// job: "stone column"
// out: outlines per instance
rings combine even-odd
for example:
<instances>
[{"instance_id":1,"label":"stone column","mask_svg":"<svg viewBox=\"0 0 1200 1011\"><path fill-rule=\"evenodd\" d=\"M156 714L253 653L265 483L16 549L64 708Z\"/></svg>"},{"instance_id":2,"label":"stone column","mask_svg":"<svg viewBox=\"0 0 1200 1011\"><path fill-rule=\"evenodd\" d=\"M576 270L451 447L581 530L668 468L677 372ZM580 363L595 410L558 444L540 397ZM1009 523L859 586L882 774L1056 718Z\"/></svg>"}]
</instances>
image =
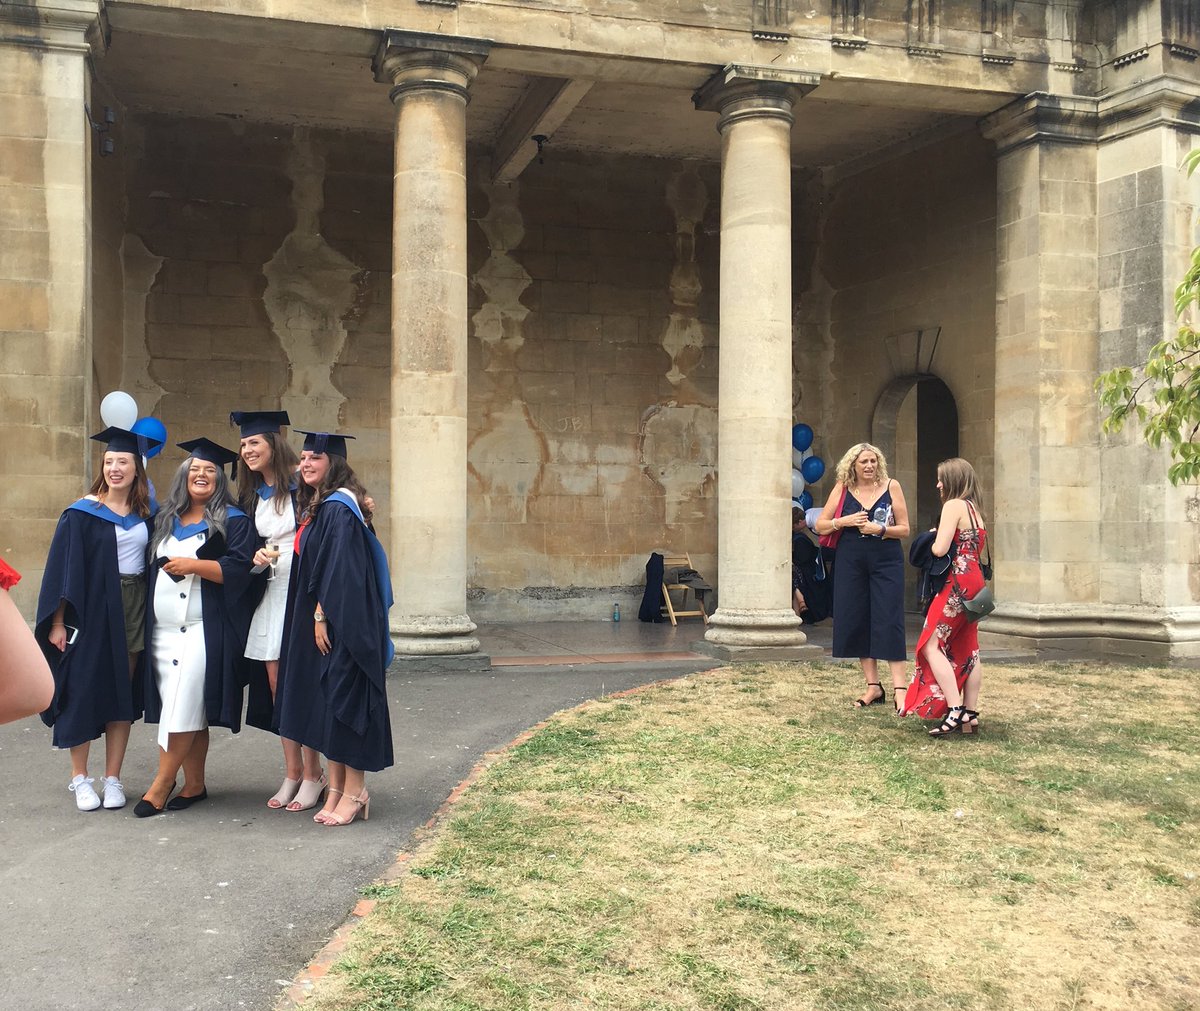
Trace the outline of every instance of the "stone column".
<instances>
[{"instance_id":1,"label":"stone column","mask_svg":"<svg viewBox=\"0 0 1200 1011\"><path fill-rule=\"evenodd\" d=\"M393 225L391 444L392 572L396 598L391 627L400 660L436 657L439 669L487 666L466 609L467 378L467 326L466 109L469 87L488 53L487 42L388 31L373 63L377 80L391 85L390 97L396 108Z\"/></svg>"},{"instance_id":2,"label":"stone column","mask_svg":"<svg viewBox=\"0 0 1200 1011\"><path fill-rule=\"evenodd\" d=\"M1032 95L985 119L984 131L997 145L998 190L996 404L995 484L991 526L996 553L998 610L980 633L984 645L1030 648L1048 655L1063 650L1162 660L1200 654L1200 589L1196 589L1197 527L1186 522L1186 494L1166 482L1167 457L1144 446L1137 423L1116 439L1103 436L1095 379L1100 370L1142 362L1151 346L1174 332L1172 292L1184 272L1193 239L1192 219L1200 189L1177 170L1200 129L1179 113L1200 98L1200 87L1159 80L1099 99Z\"/></svg>"},{"instance_id":3,"label":"stone column","mask_svg":"<svg viewBox=\"0 0 1200 1011\"><path fill-rule=\"evenodd\" d=\"M792 399L791 189L790 135L795 102L819 83L818 75L731 65L719 72L693 97L697 108L718 112L722 146L718 451L719 465L718 538L719 604L705 635L707 651L726 660L792 658L813 652L791 607L790 502Z\"/></svg>"},{"instance_id":4,"label":"stone column","mask_svg":"<svg viewBox=\"0 0 1200 1011\"><path fill-rule=\"evenodd\" d=\"M61 508L82 494L91 463L88 436L92 425L90 294L91 241L90 170L93 139L83 111L90 100L88 55L100 41L101 3L97 0L18 0L0 5L0 347L0 473L0 555L25 575L14 594L25 614L32 615L48 545Z\"/></svg>"}]
</instances>

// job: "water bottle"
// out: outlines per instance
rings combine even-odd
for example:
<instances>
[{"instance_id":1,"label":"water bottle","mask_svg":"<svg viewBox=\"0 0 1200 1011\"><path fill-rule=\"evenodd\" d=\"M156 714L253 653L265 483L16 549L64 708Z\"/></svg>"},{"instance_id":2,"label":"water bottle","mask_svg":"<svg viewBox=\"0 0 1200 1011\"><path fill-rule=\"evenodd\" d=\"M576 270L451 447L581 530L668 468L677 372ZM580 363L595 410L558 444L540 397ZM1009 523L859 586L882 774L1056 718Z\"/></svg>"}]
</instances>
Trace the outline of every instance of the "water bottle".
<instances>
[{"instance_id":1,"label":"water bottle","mask_svg":"<svg viewBox=\"0 0 1200 1011\"><path fill-rule=\"evenodd\" d=\"M893 518L892 508L889 504L888 506L877 506L873 512L872 517L873 522L884 527L890 526L892 522Z\"/></svg>"},{"instance_id":2,"label":"water bottle","mask_svg":"<svg viewBox=\"0 0 1200 1011\"><path fill-rule=\"evenodd\" d=\"M619 623L621 619L619 603L613 603L612 618L613 622Z\"/></svg>"}]
</instances>

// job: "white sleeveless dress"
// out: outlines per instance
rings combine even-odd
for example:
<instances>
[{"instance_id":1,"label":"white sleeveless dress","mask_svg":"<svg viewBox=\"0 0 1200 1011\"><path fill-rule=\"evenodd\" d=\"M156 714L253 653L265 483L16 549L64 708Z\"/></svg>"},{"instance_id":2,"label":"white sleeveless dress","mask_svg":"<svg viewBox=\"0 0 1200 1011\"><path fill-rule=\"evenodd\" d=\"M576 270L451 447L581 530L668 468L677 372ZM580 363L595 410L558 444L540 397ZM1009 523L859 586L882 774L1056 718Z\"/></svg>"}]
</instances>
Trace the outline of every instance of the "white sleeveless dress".
<instances>
[{"instance_id":1,"label":"white sleeveless dress","mask_svg":"<svg viewBox=\"0 0 1200 1011\"><path fill-rule=\"evenodd\" d=\"M276 565L275 579L266 582L267 590L252 619L244 655L249 659L269 661L279 660L286 609L288 585L293 562L296 527L293 508L290 499L284 501L282 514L276 511L274 497L260 498L255 513L255 523L258 534L269 544L277 544L281 553Z\"/></svg>"}]
</instances>

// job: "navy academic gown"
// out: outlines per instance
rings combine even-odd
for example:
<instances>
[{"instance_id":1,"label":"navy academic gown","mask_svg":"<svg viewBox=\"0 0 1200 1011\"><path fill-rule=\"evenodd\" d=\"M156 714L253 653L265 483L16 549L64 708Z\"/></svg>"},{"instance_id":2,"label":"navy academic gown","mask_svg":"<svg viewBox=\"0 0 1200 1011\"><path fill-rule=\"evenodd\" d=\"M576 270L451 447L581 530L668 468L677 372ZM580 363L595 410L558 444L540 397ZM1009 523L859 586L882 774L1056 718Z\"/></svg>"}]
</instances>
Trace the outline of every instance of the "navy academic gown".
<instances>
[{"instance_id":1,"label":"navy academic gown","mask_svg":"<svg viewBox=\"0 0 1200 1011\"><path fill-rule=\"evenodd\" d=\"M285 627L277 692L277 722L280 735L318 751L329 759L363 771L378 771L393 765L393 746L384 674L393 656L386 612L391 603L390 581L381 545L362 520L355 502L337 492L321 504L313 521L301 530L298 558L293 562L290 609ZM319 600L326 612L331 651L323 657L315 646L313 616Z\"/></svg>"},{"instance_id":2,"label":"navy academic gown","mask_svg":"<svg viewBox=\"0 0 1200 1011\"><path fill-rule=\"evenodd\" d=\"M71 504L61 517L52 540L39 596L35 634L54 676L55 688L50 707L40 715L45 724L53 728L52 742L56 748L70 748L99 738L109 722L137 720L142 712L139 671L130 680L115 531L116 525L126 529L151 521L133 515L123 518L99 503L85 498ZM62 653L48 642L55 611L65 601L64 623L79 629L77 640Z\"/></svg>"},{"instance_id":3,"label":"navy academic gown","mask_svg":"<svg viewBox=\"0 0 1200 1011\"><path fill-rule=\"evenodd\" d=\"M202 535L207 541L196 551L199 559L219 561L224 580L223 584L201 579L201 599L206 657L204 698L208 725L228 728L235 733L240 730L245 682L245 646L254 607L247 605L254 592L254 579L250 572L256 541L253 521L237 507L229 506L225 537L217 533L210 537L206 520L183 528L176 519L175 535L178 539ZM161 716L162 704L152 663L147 663L145 679L145 721L156 724ZM155 586L158 579L171 579L152 558L150 571L146 623L146 654L150 656L153 639Z\"/></svg>"}]
</instances>

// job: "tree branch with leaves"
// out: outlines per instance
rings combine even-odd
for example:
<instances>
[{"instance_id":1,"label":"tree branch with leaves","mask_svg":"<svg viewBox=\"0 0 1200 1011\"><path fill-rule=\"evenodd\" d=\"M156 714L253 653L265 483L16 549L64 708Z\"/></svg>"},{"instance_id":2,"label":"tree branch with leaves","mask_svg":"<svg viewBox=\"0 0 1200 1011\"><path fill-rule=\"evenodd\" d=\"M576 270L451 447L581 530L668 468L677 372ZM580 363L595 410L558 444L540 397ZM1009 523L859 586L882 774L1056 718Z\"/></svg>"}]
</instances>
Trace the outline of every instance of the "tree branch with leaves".
<instances>
[{"instance_id":1,"label":"tree branch with leaves","mask_svg":"<svg viewBox=\"0 0 1200 1011\"><path fill-rule=\"evenodd\" d=\"M1144 364L1134 367L1122 366L1102 374L1096 382L1102 408L1108 412L1102 426L1104 433L1117 433L1134 417L1141 426L1145 442L1156 449L1167 445L1172 461L1166 474L1173 485L1200 480L1200 444L1197 439L1200 428L1200 334L1187 320L1193 307L1200 304L1200 246L1192 251L1190 266L1175 292L1175 312L1180 324L1176 337L1153 345ZM1185 157L1183 166L1190 178L1200 167L1200 148Z\"/></svg>"}]
</instances>

